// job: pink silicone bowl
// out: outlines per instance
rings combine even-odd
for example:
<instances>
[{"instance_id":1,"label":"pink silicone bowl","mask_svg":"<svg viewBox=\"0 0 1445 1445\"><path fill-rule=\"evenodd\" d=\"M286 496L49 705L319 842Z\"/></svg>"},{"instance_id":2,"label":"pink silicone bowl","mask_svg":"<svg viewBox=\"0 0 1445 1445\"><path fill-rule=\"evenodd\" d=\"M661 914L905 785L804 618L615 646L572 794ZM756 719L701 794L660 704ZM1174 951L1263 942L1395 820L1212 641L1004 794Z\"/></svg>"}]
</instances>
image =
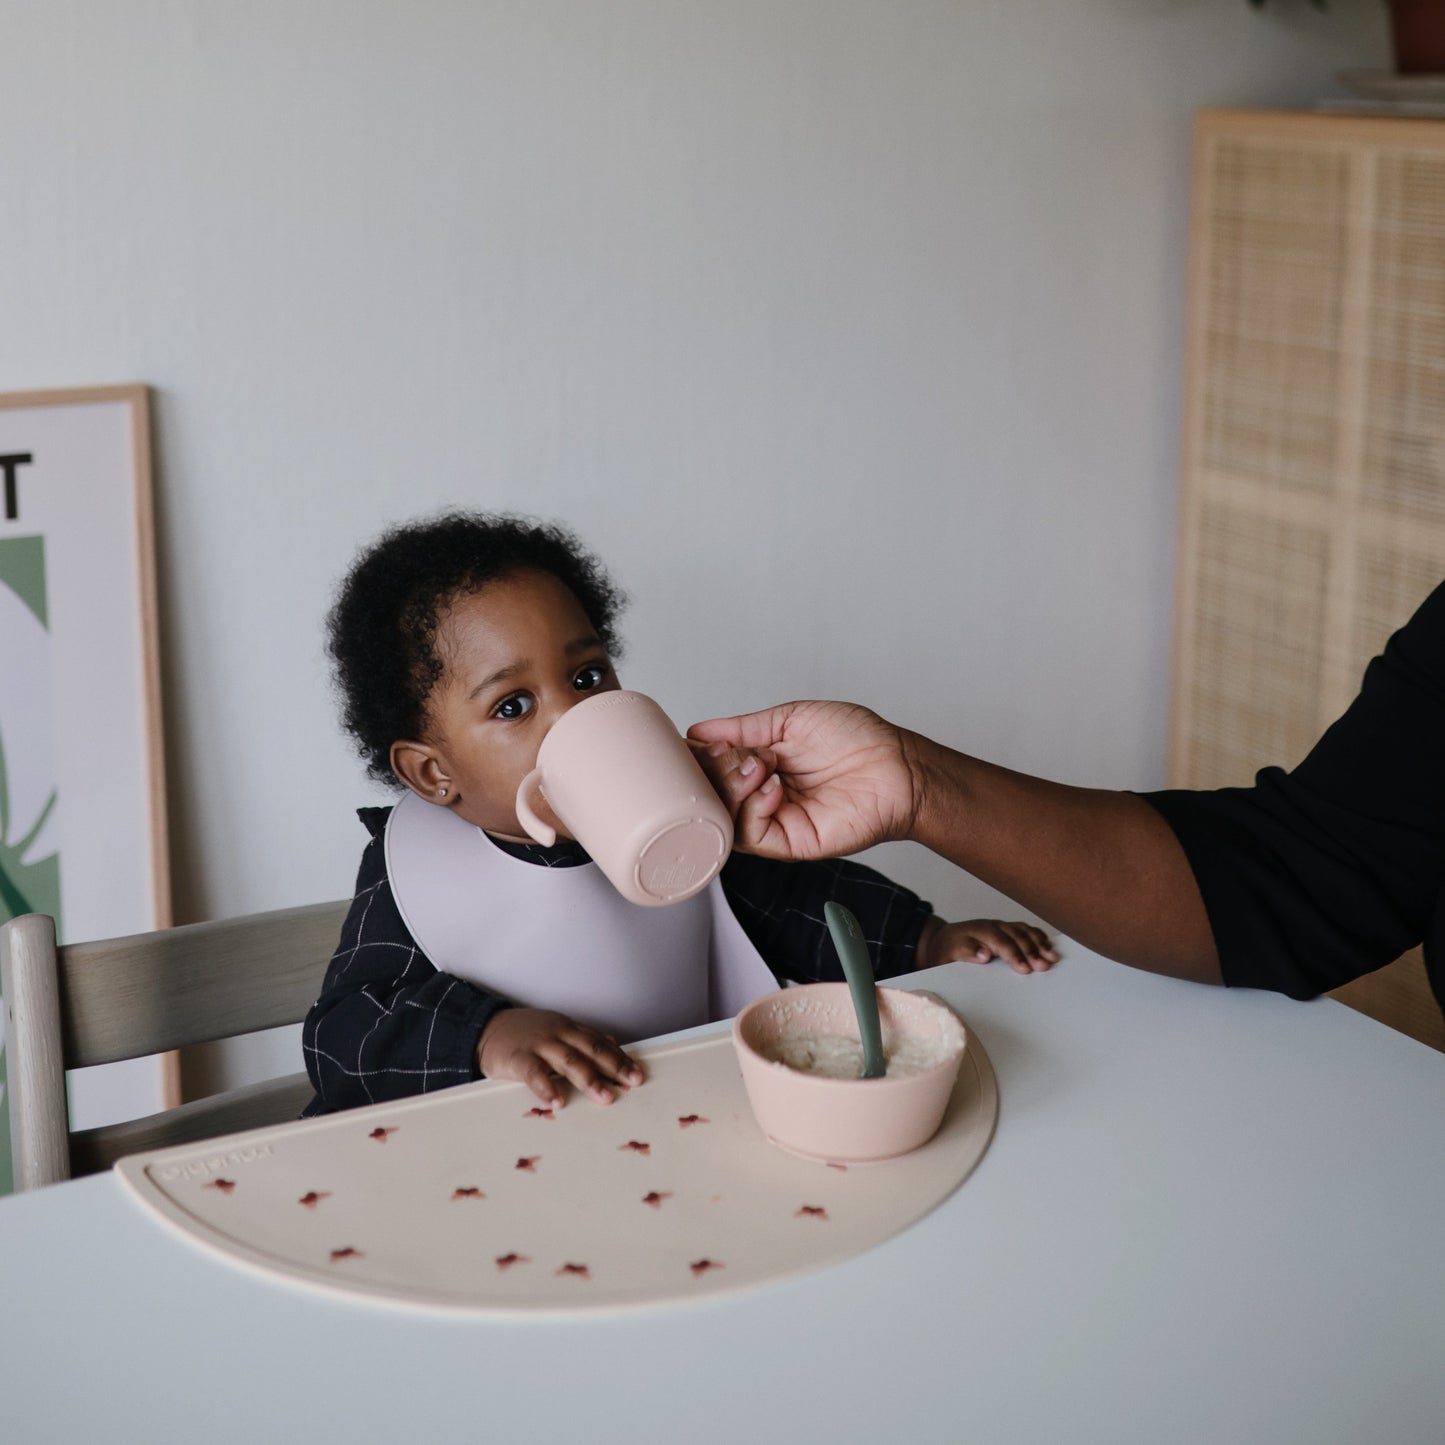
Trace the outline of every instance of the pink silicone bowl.
<instances>
[{"instance_id":1,"label":"pink silicone bowl","mask_svg":"<svg viewBox=\"0 0 1445 1445\"><path fill-rule=\"evenodd\" d=\"M769 1046L794 1035L832 1035L858 1039L859 1030L847 984L826 982L785 989L753 1001L734 1018L732 1034L748 1098L756 1120L771 1142L806 1158L843 1163L886 1159L906 1153L930 1140L941 1123L958 1074L967 1041L961 1020L939 1000L921 993L889 988L878 989L885 1057L897 1036L957 1042L952 1055L926 1071L897 1077L838 1079L796 1070L767 1057Z\"/></svg>"}]
</instances>

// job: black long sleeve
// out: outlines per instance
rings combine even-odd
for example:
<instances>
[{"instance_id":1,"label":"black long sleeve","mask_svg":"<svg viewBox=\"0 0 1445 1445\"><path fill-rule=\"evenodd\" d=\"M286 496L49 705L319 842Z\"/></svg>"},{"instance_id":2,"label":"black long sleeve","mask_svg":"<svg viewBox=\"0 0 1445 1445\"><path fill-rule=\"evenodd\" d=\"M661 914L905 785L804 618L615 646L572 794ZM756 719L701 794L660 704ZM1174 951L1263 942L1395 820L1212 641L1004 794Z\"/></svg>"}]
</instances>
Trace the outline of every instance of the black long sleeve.
<instances>
[{"instance_id":1,"label":"black long sleeve","mask_svg":"<svg viewBox=\"0 0 1445 1445\"><path fill-rule=\"evenodd\" d=\"M1297 998L1311 997L1374 970L1424 940L1427 969L1436 998L1445 999L1445 590L1442 583L1369 665L1359 695L1294 771L1268 768L1258 773L1254 787L1204 792L1167 791L1144 795L1169 823L1187 854L1205 901L1226 984L1273 989Z\"/></svg>"}]
</instances>

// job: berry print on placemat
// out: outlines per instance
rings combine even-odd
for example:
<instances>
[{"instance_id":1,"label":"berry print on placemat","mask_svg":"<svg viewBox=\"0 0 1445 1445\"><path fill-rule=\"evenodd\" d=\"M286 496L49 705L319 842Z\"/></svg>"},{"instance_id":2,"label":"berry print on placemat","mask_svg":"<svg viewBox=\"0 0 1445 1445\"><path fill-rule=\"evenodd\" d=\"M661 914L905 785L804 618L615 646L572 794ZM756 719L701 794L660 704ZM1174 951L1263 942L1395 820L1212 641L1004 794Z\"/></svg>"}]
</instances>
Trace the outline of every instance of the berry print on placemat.
<instances>
[{"instance_id":1,"label":"berry print on placemat","mask_svg":"<svg viewBox=\"0 0 1445 1445\"><path fill-rule=\"evenodd\" d=\"M489 1315L571 1315L696 1302L798 1275L851 1258L935 1208L976 1164L997 1117L997 1086L977 1069L941 1126L938 1144L873 1168L856 1168L844 1159L796 1160L768 1142L747 1110L730 1035L664 1045L648 1056L648 1088L619 1094L616 1109L551 1109L522 1085L501 1081L382 1104L361 1115L313 1119L246 1136L224 1147L187 1145L119 1163L118 1178L176 1228L224 1251L240 1266L269 1268L338 1295L367 1295Z\"/></svg>"}]
</instances>

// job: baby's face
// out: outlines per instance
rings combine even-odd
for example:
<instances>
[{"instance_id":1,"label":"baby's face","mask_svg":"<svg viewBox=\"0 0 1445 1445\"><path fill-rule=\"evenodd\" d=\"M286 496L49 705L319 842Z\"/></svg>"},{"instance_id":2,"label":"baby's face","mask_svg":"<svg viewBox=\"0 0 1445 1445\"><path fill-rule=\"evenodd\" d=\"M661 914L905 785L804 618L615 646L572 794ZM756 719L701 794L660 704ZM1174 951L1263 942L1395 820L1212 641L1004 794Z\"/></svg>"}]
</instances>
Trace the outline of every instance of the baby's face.
<instances>
[{"instance_id":1,"label":"baby's face","mask_svg":"<svg viewBox=\"0 0 1445 1445\"><path fill-rule=\"evenodd\" d=\"M448 792L443 801L472 823L498 836L529 841L517 818L514 804L518 786L535 764L540 742L560 716L590 693L620 688L610 657L571 590L550 574L527 570L488 584L480 592L455 599L439 616L436 645L444 670L428 702L428 742L435 747Z\"/></svg>"}]
</instances>

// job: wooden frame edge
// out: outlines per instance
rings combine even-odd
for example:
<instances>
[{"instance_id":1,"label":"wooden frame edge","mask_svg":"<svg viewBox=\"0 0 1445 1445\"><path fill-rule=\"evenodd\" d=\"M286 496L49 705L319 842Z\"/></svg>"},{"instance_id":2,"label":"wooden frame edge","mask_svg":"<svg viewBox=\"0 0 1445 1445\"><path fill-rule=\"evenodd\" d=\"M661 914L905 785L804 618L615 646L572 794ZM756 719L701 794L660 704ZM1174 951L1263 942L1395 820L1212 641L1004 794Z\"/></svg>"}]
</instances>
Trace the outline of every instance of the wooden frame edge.
<instances>
[{"instance_id":1,"label":"wooden frame edge","mask_svg":"<svg viewBox=\"0 0 1445 1445\"><path fill-rule=\"evenodd\" d=\"M1212 122L1215 112L1203 111L1196 116L1191 143L1190 209L1187 227L1188 251L1186 262L1184 341L1181 375L1182 391L1176 489L1174 607L1166 764L1166 787L1184 787L1184 691L1193 655L1193 640L1189 625L1190 607L1197 571L1193 547L1195 528L1191 479L1198 461L1198 430L1201 407L1196 392L1203 365L1200 326L1204 311L1202 295L1208 264L1207 202L1213 186L1207 159L1215 132Z\"/></svg>"},{"instance_id":2,"label":"wooden frame edge","mask_svg":"<svg viewBox=\"0 0 1445 1445\"><path fill-rule=\"evenodd\" d=\"M150 419L151 388L142 382L0 393L0 407L11 409L121 402L129 405L131 420L131 449L142 672L142 696L146 719L146 749L145 760L151 843L152 909L156 930L174 925L163 702L160 668L159 606L157 586L153 459ZM182 1103L179 1053L174 1051L160 1056L163 1105L168 1108Z\"/></svg>"}]
</instances>

